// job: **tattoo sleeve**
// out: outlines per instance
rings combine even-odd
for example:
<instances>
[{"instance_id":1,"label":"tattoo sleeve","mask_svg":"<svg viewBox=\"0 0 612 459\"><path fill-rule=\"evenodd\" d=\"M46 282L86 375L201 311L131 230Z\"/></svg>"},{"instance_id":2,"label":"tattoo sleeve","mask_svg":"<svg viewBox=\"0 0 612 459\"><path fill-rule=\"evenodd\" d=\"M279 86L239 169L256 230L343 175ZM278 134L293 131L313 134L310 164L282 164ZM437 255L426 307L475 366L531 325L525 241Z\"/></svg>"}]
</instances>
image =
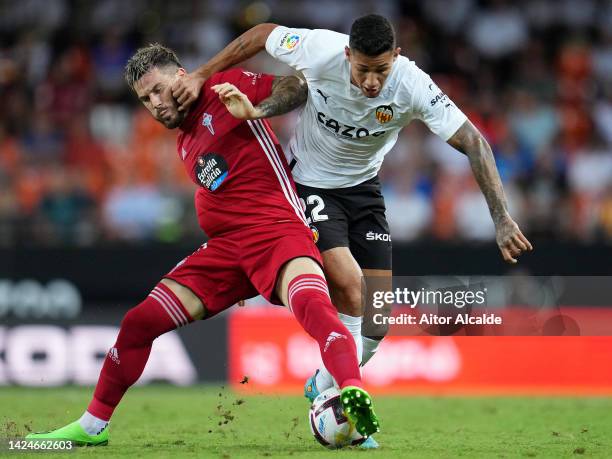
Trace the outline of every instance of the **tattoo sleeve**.
<instances>
[{"instance_id":1,"label":"tattoo sleeve","mask_svg":"<svg viewBox=\"0 0 612 459\"><path fill-rule=\"evenodd\" d=\"M468 119L448 141L449 144L459 151L463 153L468 157L473 174L485 198L489 208L492 219L496 225L502 220L508 216L507 204L502 184L490 146L478 130L474 126Z\"/></svg>"},{"instance_id":2,"label":"tattoo sleeve","mask_svg":"<svg viewBox=\"0 0 612 459\"><path fill-rule=\"evenodd\" d=\"M296 76L276 76L273 82L271 95L260 103L256 108L259 112L261 118L265 118L284 114L300 106L307 100L308 94L308 88L306 82Z\"/></svg>"}]
</instances>

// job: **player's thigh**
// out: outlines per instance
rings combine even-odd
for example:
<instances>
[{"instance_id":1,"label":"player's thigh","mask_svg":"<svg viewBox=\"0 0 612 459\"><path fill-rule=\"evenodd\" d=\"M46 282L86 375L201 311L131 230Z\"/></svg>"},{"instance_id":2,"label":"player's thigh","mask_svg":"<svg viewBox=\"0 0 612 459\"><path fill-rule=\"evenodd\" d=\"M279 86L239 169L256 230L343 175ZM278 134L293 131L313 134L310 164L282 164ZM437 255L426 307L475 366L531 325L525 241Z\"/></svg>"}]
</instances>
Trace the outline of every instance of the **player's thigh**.
<instances>
[{"instance_id":1,"label":"player's thigh","mask_svg":"<svg viewBox=\"0 0 612 459\"><path fill-rule=\"evenodd\" d=\"M171 279L165 278L160 281L167 286L177 297L183 306L194 320L202 319L204 315L204 307L202 301L188 288Z\"/></svg>"},{"instance_id":2,"label":"player's thigh","mask_svg":"<svg viewBox=\"0 0 612 459\"><path fill-rule=\"evenodd\" d=\"M286 273L301 270L303 274L322 274L322 263L320 254L313 241L313 233L303 221L297 221L272 223L268 226L259 226L252 231L245 231L241 233L240 250L240 263L246 276L257 292L271 303L278 305L286 305L286 301L282 301L279 292L285 293L288 285Z\"/></svg>"},{"instance_id":3,"label":"player's thigh","mask_svg":"<svg viewBox=\"0 0 612 459\"><path fill-rule=\"evenodd\" d=\"M348 221L349 217L343 207L341 197L332 190L320 189L306 186L299 184L295 184L299 195L305 204L305 213L307 220L314 235L315 242L320 253L336 247L348 247L349 243L348 228Z\"/></svg>"},{"instance_id":4,"label":"player's thigh","mask_svg":"<svg viewBox=\"0 0 612 459\"><path fill-rule=\"evenodd\" d=\"M164 282L168 281L175 294L180 294L179 299L185 298L188 302L189 306L199 312L200 318L207 319L227 309L241 300L256 296L257 292L239 265L240 250L238 244L226 238L213 238L179 263L169 273L164 276Z\"/></svg>"},{"instance_id":5,"label":"player's thigh","mask_svg":"<svg viewBox=\"0 0 612 459\"><path fill-rule=\"evenodd\" d=\"M298 257L288 261L279 271L276 286L276 293L278 297L285 306L288 306L288 288L291 282L297 277L301 275L306 275L310 274L324 277L323 271L320 265L313 259L309 257Z\"/></svg>"},{"instance_id":6,"label":"player's thigh","mask_svg":"<svg viewBox=\"0 0 612 459\"><path fill-rule=\"evenodd\" d=\"M384 202L381 200L373 199L366 212L362 213L362 217L359 220L350 222L349 227L349 246L352 253L360 267L364 270L375 270L390 271L392 268L392 242L388 223L385 214Z\"/></svg>"},{"instance_id":7,"label":"player's thigh","mask_svg":"<svg viewBox=\"0 0 612 459\"><path fill-rule=\"evenodd\" d=\"M381 195L362 198L367 208L360 219L351 223L349 231L350 249L362 269L364 282L363 286L364 310L364 319L362 327L362 334L369 337L378 338L385 336L388 328L386 325L375 325L373 319L374 314L382 314L388 317L391 313L391 305L386 305L382 308L375 310L371 301L366 300L372 297L372 291L392 291L392 243L388 225L385 214L384 202Z\"/></svg>"},{"instance_id":8,"label":"player's thigh","mask_svg":"<svg viewBox=\"0 0 612 459\"><path fill-rule=\"evenodd\" d=\"M325 274L330 288L330 293L333 304L335 305L339 312L357 317L363 313L362 287L362 272L360 267L348 247L337 247L322 252L322 256Z\"/></svg>"}]
</instances>

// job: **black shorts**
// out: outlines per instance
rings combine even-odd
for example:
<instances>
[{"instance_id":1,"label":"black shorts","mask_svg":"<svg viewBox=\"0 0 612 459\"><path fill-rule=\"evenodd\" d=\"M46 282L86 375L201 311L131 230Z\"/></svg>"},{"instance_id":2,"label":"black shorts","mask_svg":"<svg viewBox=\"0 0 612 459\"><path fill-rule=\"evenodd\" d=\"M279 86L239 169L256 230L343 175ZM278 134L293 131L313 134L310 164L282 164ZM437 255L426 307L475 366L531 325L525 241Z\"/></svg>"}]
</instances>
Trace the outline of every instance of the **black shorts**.
<instances>
[{"instance_id":1,"label":"black shorts","mask_svg":"<svg viewBox=\"0 0 612 459\"><path fill-rule=\"evenodd\" d=\"M386 209L378 176L353 187L331 189L315 188L296 183L298 194L306 202L306 215L317 240L317 246L321 252L337 247L348 247L355 259L362 269L391 269L392 246L388 223L385 214Z\"/></svg>"}]
</instances>

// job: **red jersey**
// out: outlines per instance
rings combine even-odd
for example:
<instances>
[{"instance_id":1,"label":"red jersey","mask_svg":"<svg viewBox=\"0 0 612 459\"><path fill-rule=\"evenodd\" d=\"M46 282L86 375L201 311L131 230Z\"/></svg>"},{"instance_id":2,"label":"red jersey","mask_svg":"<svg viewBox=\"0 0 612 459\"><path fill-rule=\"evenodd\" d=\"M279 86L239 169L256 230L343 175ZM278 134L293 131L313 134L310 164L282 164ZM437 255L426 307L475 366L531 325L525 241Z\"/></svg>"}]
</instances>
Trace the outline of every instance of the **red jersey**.
<instances>
[{"instance_id":1,"label":"red jersey","mask_svg":"<svg viewBox=\"0 0 612 459\"><path fill-rule=\"evenodd\" d=\"M226 82L231 83L248 96L253 105L257 105L271 94L273 76L248 72L241 69L232 69L215 74L207 80L202 89L200 96L181 125L177 141L178 153L190 177L198 186L195 198L199 224L209 237L240 229L280 222L297 222L307 226L305 218L285 156L274 133L266 120L240 120L233 117L210 86Z\"/></svg>"}]
</instances>

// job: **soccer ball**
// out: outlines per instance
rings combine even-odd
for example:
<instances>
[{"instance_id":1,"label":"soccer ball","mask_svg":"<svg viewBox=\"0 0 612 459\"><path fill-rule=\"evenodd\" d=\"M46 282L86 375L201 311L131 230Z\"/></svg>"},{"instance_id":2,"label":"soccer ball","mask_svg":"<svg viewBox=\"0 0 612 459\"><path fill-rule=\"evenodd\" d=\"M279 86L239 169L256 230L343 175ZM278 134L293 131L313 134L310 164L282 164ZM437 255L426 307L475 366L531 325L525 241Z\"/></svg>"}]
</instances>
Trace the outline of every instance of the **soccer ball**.
<instances>
[{"instance_id":1,"label":"soccer ball","mask_svg":"<svg viewBox=\"0 0 612 459\"><path fill-rule=\"evenodd\" d=\"M347 418L342 407L340 391L337 388L333 387L324 391L316 397L311 406L309 412L309 424L313 435L318 442L329 449L335 449L350 445L359 445L367 439L359 434L352 423Z\"/></svg>"}]
</instances>

